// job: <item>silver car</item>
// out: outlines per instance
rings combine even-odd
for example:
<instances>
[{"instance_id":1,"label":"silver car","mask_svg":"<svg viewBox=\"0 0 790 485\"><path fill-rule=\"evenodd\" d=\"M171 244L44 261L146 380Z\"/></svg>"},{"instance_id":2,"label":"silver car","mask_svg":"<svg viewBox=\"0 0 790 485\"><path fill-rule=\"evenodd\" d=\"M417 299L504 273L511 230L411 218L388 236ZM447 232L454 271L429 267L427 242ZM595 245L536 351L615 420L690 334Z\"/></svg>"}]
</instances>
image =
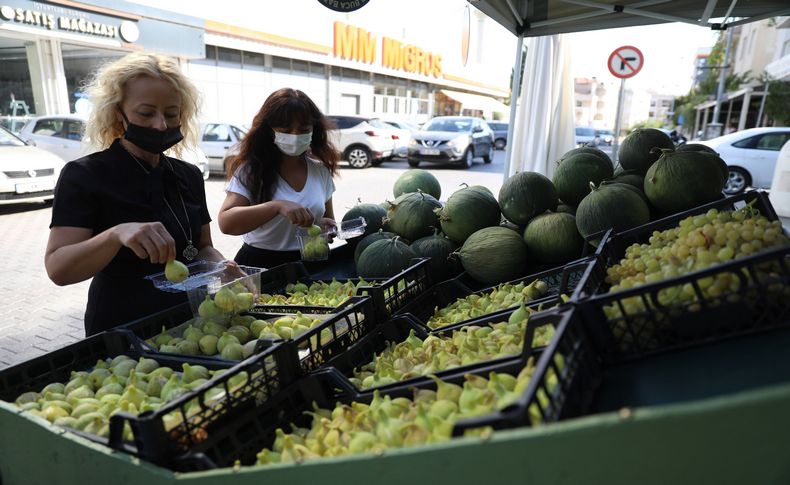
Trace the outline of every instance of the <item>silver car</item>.
<instances>
[{"instance_id":1,"label":"silver car","mask_svg":"<svg viewBox=\"0 0 790 485\"><path fill-rule=\"evenodd\" d=\"M55 185L61 170L65 164L63 160L54 154L30 145L4 128L0 127L0 204L27 202L47 201L53 199Z\"/></svg>"}]
</instances>

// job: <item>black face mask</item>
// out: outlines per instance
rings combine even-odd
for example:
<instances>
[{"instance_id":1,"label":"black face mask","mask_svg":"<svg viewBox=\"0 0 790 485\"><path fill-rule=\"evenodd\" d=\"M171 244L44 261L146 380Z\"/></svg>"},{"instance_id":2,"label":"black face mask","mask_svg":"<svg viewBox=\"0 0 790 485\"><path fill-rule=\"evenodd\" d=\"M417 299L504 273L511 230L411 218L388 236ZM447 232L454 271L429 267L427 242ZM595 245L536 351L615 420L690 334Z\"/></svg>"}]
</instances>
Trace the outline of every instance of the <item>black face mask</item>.
<instances>
[{"instance_id":1,"label":"black face mask","mask_svg":"<svg viewBox=\"0 0 790 485\"><path fill-rule=\"evenodd\" d=\"M151 153L161 153L167 150L182 140L183 136L180 130L180 126L169 128L163 131L145 127L131 123L123 112L120 112L127 124L126 130L124 134L124 138L135 145L144 150Z\"/></svg>"}]
</instances>

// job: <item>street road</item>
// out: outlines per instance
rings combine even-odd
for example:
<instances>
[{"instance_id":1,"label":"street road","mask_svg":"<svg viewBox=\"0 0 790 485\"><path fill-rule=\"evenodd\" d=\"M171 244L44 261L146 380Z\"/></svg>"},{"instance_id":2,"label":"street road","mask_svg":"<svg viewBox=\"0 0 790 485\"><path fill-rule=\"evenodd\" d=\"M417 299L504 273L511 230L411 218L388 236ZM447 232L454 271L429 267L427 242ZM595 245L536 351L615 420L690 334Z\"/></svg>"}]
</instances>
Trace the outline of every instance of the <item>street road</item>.
<instances>
[{"instance_id":1,"label":"street road","mask_svg":"<svg viewBox=\"0 0 790 485\"><path fill-rule=\"evenodd\" d=\"M0 354L0 368L26 360L69 344L84 337L82 320L90 281L64 287L55 286L46 275L43 258L51 215L50 206L41 204L0 205L0 252L3 256L3 276L0 280ZM335 181L337 190L334 197L335 212L338 219L359 200L375 203L393 199L392 186L397 177L409 167L403 159L384 163L378 167L359 170L342 167ZM443 201L463 183L486 185L496 194L502 182L504 152L497 151L492 164L486 165L477 160L472 169L466 170L453 167L421 166L436 175L442 186ZM229 259L233 258L241 244L239 237L225 235L220 232L215 220L212 224L212 235L215 246ZM214 177L205 183L209 211L214 219L224 198L224 179Z\"/></svg>"}]
</instances>

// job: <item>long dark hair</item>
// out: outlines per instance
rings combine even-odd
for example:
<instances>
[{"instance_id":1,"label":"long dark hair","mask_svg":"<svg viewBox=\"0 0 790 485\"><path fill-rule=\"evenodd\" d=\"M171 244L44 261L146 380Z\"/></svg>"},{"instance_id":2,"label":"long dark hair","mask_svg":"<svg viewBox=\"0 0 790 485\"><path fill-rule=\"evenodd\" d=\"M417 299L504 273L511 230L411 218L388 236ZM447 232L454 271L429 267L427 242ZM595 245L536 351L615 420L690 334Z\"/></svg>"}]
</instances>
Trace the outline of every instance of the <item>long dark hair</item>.
<instances>
[{"instance_id":1,"label":"long dark hair","mask_svg":"<svg viewBox=\"0 0 790 485\"><path fill-rule=\"evenodd\" d=\"M311 125L313 133L309 154L322 162L332 175L336 175L340 154L328 138L328 130L334 128L311 99L302 91L289 88L281 88L268 97L255 117L251 128L241 142L239 154L231 158L227 171L228 179L232 178L239 168L244 168L239 173L241 181L253 196L252 204L270 201L276 188L277 179L282 159L282 154L274 142L274 132L272 127L280 127L291 126L295 119L300 125Z\"/></svg>"}]
</instances>

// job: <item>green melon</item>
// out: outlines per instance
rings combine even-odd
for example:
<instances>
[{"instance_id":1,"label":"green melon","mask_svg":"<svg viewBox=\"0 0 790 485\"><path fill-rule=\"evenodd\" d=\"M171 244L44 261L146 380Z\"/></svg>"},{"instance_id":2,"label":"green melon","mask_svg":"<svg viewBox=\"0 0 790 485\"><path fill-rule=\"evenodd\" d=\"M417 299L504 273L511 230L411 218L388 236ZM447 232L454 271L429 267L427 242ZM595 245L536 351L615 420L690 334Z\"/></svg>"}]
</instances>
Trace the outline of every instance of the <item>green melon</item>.
<instances>
[{"instance_id":1,"label":"green melon","mask_svg":"<svg viewBox=\"0 0 790 485\"><path fill-rule=\"evenodd\" d=\"M666 149L674 149L674 144L667 134L657 129L649 128L633 130L624 140L619 150L619 162L624 169L631 170L644 174L658 158L660 153L652 152L653 148Z\"/></svg>"},{"instance_id":2,"label":"green melon","mask_svg":"<svg viewBox=\"0 0 790 485\"><path fill-rule=\"evenodd\" d=\"M417 256L431 258L430 267L433 279L438 281L454 277L462 271L461 265L456 258L450 258L451 254L458 249L458 245L437 232L433 235L424 237L413 242L410 246Z\"/></svg>"},{"instance_id":3,"label":"green melon","mask_svg":"<svg viewBox=\"0 0 790 485\"><path fill-rule=\"evenodd\" d=\"M689 143L691 144L686 144L678 146L674 151L683 152L691 151L700 152L706 152L718 156L718 153L712 148L706 145L698 143Z\"/></svg>"},{"instance_id":4,"label":"green melon","mask_svg":"<svg viewBox=\"0 0 790 485\"><path fill-rule=\"evenodd\" d=\"M534 217L548 210L553 210L557 207L558 196L555 188L551 180L541 174L533 172L519 172L508 178L501 187L498 199L502 213L509 221L519 225L525 225Z\"/></svg>"},{"instance_id":5,"label":"green melon","mask_svg":"<svg viewBox=\"0 0 790 485\"><path fill-rule=\"evenodd\" d=\"M611 162L605 161L593 154L581 152L562 159L558 162L552 181L560 198L568 205L575 206L590 192L590 182L596 185L603 181L613 177L613 170Z\"/></svg>"},{"instance_id":6,"label":"green melon","mask_svg":"<svg viewBox=\"0 0 790 485\"><path fill-rule=\"evenodd\" d=\"M356 248L355 246L354 259L355 263L357 263L361 254L364 250L366 248L373 243L380 240L391 239L396 237L396 234L384 231L381 229L375 233L368 235L364 237L358 242Z\"/></svg>"},{"instance_id":7,"label":"green melon","mask_svg":"<svg viewBox=\"0 0 790 485\"><path fill-rule=\"evenodd\" d=\"M571 214L555 212L549 212L536 217L529 222L523 234L523 239L526 244L530 258L542 264L561 264L579 258L582 252L584 242L576 227L575 217Z\"/></svg>"},{"instance_id":8,"label":"green melon","mask_svg":"<svg viewBox=\"0 0 790 485\"><path fill-rule=\"evenodd\" d=\"M388 278L396 275L405 269L409 267L413 258L417 257L413 250L396 236L394 239L386 239L375 241L362 251L357 264L357 272L360 277L365 278Z\"/></svg>"},{"instance_id":9,"label":"green melon","mask_svg":"<svg viewBox=\"0 0 790 485\"><path fill-rule=\"evenodd\" d=\"M648 171L645 178L644 189L645 193L652 204L663 213L671 214L683 211L718 199L725 185L721 170L721 160L718 156L705 152L698 152L690 151L680 152L667 150L663 152L658 160Z\"/></svg>"},{"instance_id":10,"label":"green melon","mask_svg":"<svg viewBox=\"0 0 790 485\"><path fill-rule=\"evenodd\" d=\"M438 212L441 228L445 235L457 244L461 244L473 233L482 228L498 225L501 219L501 215L498 202L490 192L470 187L458 190L451 195L442 209Z\"/></svg>"},{"instance_id":11,"label":"green melon","mask_svg":"<svg viewBox=\"0 0 790 485\"><path fill-rule=\"evenodd\" d=\"M644 176L640 174L628 171L614 177L613 181L618 183L622 183L634 186L642 190L644 183Z\"/></svg>"},{"instance_id":12,"label":"green melon","mask_svg":"<svg viewBox=\"0 0 790 485\"><path fill-rule=\"evenodd\" d=\"M611 167L613 165L610 157L606 153L599 149L591 147L580 147L571 150L567 152L560 158L560 162L565 159L580 153L584 153L593 155L608 163Z\"/></svg>"},{"instance_id":13,"label":"green melon","mask_svg":"<svg viewBox=\"0 0 790 485\"><path fill-rule=\"evenodd\" d=\"M487 227L473 233L456 253L460 260L464 269L471 277L480 282L491 285L502 282L509 281L525 274L528 260L527 253L527 248L521 236L513 230L503 227Z\"/></svg>"},{"instance_id":14,"label":"green melon","mask_svg":"<svg viewBox=\"0 0 790 485\"><path fill-rule=\"evenodd\" d=\"M386 210L377 204L365 203L360 203L348 210L343 216L342 221L345 221L362 217L366 220L367 225L364 234L358 238L353 238L353 240L357 240L363 237L378 232L383 226L383 220L386 216Z\"/></svg>"},{"instance_id":15,"label":"green melon","mask_svg":"<svg viewBox=\"0 0 790 485\"><path fill-rule=\"evenodd\" d=\"M439 222L436 210L441 208L441 204L431 195L422 192L404 193L390 204L386 220L389 230L408 240L412 241L433 233Z\"/></svg>"},{"instance_id":16,"label":"green melon","mask_svg":"<svg viewBox=\"0 0 790 485\"><path fill-rule=\"evenodd\" d=\"M591 235L611 229L618 232L645 224L650 221L650 212L649 208L642 198L633 190L619 184L596 186L582 201L577 208L576 217L576 223L579 233L585 238Z\"/></svg>"},{"instance_id":17,"label":"green melon","mask_svg":"<svg viewBox=\"0 0 790 485\"><path fill-rule=\"evenodd\" d=\"M493 192L487 187L482 185L474 185L466 187L472 190L476 190L484 192L494 196Z\"/></svg>"},{"instance_id":18,"label":"green melon","mask_svg":"<svg viewBox=\"0 0 790 485\"><path fill-rule=\"evenodd\" d=\"M430 195L439 200L441 196L441 185L434 175L427 171L420 169L410 169L403 173L396 181L393 187L393 193L396 198L406 193L411 193L421 191Z\"/></svg>"}]
</instances>

